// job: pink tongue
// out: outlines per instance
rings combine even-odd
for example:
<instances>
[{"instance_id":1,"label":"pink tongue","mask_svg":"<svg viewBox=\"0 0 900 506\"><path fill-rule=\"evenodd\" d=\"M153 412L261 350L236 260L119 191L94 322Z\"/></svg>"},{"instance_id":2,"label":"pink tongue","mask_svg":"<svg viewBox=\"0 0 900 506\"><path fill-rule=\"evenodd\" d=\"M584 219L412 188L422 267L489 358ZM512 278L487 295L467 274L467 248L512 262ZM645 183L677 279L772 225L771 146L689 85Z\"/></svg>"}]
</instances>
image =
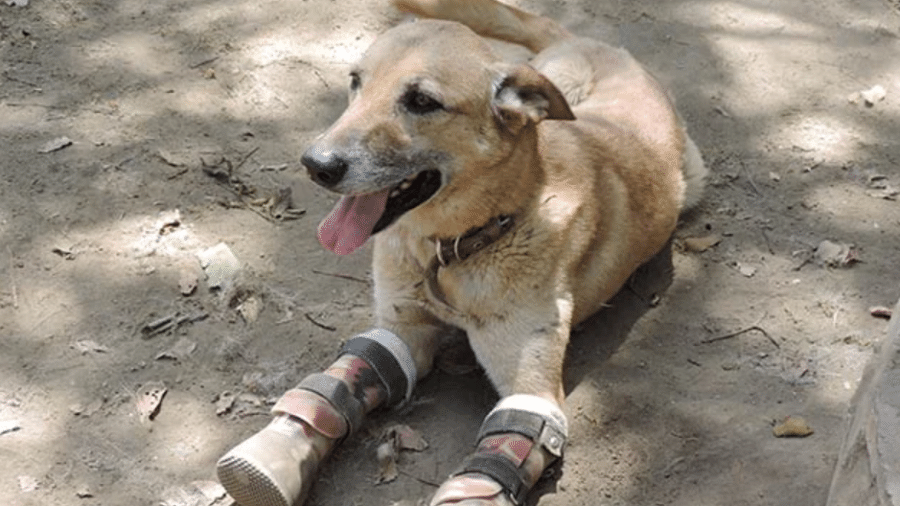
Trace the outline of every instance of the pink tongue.
<instances>
[{"instance_id":1,"label":"pink tongue","mask_svg":"<svg viewBox=\"0 0 900 506\"><path fill-rule=\"evenodd\" d=\"M317 234L320 242L324 247L340 255L349 254L364 244L371 235L375 224L384 212L390 189L376 193L354 196L346 196L341 198L329 215L325 217L319 225Z\"/></svg>"}]
</instances>

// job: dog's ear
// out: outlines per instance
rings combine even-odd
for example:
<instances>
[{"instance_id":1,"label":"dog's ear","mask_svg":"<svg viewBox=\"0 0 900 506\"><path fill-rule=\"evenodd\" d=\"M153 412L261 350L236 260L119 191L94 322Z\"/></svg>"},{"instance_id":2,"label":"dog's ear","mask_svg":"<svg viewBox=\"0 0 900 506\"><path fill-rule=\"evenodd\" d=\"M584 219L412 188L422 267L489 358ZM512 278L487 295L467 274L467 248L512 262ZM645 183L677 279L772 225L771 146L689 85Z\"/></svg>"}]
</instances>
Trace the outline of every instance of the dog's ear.
<instances>
[{"instance_id":1,"label":"dog's ear","mask_svg":"<svg viewBox=\"0 0 900 506\"><path fill-rule=\"evenodd\" d=\"M511 132L515 134L529 123L537 123L545 119L556 120L574 120L575 117L561 91L548 79L533 68L525 64L521 64L505 68L495 86L492 107L495 117Z\"/></svg>"}]
</instances>

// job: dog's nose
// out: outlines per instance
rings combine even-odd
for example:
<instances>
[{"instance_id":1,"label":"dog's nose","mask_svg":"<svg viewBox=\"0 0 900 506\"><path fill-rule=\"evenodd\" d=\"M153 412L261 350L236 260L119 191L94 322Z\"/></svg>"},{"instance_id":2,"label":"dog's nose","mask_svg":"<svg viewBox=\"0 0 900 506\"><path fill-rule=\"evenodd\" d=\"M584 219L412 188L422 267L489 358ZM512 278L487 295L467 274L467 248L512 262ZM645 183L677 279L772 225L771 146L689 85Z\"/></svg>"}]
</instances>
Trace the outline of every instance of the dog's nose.
<instances>
[{"instance_id":1,"label":"dog's nose","mask_svg":"<svg viewBox=\"0 0 900 506\"><path fill-rule=\"evenodd\" d=\"M300 162L306 167L311 178L317 183L327 188L333 187L342 180L348 169L348 165L345 159L333 151L326 151L310 147L303 155Z\"/></svg>"}]
</instances>

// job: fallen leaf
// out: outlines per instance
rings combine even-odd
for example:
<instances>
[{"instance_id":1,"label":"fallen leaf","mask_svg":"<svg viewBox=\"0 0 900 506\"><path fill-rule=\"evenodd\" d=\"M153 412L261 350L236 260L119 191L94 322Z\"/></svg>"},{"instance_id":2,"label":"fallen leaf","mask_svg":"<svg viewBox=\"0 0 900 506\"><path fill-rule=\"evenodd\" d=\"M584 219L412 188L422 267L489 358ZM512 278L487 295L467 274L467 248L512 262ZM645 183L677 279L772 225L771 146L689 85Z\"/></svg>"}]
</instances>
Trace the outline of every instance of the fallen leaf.
<instances>
[{"instance_id":1,"label":"fallen leaf","mask_svg":"<svg viewBox=\"0 0 900 506\"><path fill-rule=\"evenodd\" d=\"M155 359L158 360L166 359L173 360L182 360L186 358L197 349L197 343L187 338L181 338L170 348L156 355Z\"/></svg>"},{"instance_id":2,"label":"fallen leaf","mask_svg":"<svg viewBox=\"0 0 900 506\"><path fill-rule=\"evenodd\" d=\"M31 476L24 475L20 475L17 479L21 491L26 493L35 491L39 488L40 484L38 480Z\"/></svg>"},{"instance_id":3,"label":"fallen leaf","mask_svg":"<svg viewBox=\"0 0 900 506\"><path fill-rule=\"evenodd\" d=\"M163 162L170 166L175 167L180 167L185 165L184 161L178 157L174 156L171 152L164 150L158 150L157 155Z\"/></svg>"},{"instance_id":4,"label":"fallen leaf","mask_svg":"<svg viewBox=\"0 0 900 506\"><path fill-rule=\"evenodd\" d=\"M94 495L90 488L86 485L82 485L76 488L75 494L77 498L90 498L94 497Z\"/></svg>"},{"instance_id":5,"label":"fallen leaf","mask_svg":"<svg viewBox=\"0 0 900 506\"><path fill-rule=\"evenodd\" d=\"M238 305L236 309L246 323L254 323L257 319L263 307L262 299L256 295L251 295Z\"/></svg>"},{"instance_id":6,"label":"fallen leaf","mask_svg":"<svg viewBox=\"0 0 900 506\"><path fill-rule=\"evenodd\" d=\"M737 262L736 266L739 272L744 276L748 278L754 276L757 271L757 268L749 265L744 264Z\"/></svg>"},{"instance_id":7,"label":"fallen leaf","mask_svg":"<svg viewBox=\"0 0 900 506\"><path fill-rule=\"evenodd\" d=\"M236 398L235 394L229 391L224 391L216 397L215 401L216 411L216 415L220 416L227 413L231 410L234 405Z\"/></svg>"},{"instance_id":8,"label":"fallen leaf","mask_svg":"<svg viewBox=\"0 0 900 506\"><path fill-rule=\"evenodd\" d=\"M876 103L882 101L886 96L886 90L883 86L879 85L875 85L869 89L859 92L860 97L864 100L866 106L872 107Z\"/></svg>"},{"instance_id":9,"label":"fallen leaf","mask_svg":"<svg viewBox=\"0 0 900 506\"><path fill-rule=\"evenodd\" d=\"M827 240L823 240L816 248L814 252L814 259L819 266L826 267L847 267L859 261L858 252L852 244L837 243Z\"/></svg>"},{"instance_id":10,"label":"fallen leaf","mask_svg":"<svg viewBox=\"0 0 900 506\"><path fill-rule=\"evenodd\" d=\"M103 345L101 345L92 340L79 340L71 344L70 347L74 349L83 355L93 352L96 353L105 353L109 352L109 348Z\"/></svg>"},{"instance_id":11,"label":"fallen leaf","mask_svg":"<svg viewBox=\"0 0 900 506\"><path fill-rule=\"evenodd\" d=\"M199 282L198 275L193 270L186 268L181 270L179 278L179 289L181 294L185 296L191 296L195 291Z\"/></svg>"},{"instance_id":12,"label":"fallen leaf","mask_svg":"<svg viewBox=\"0 0 900 506\"><path fill-rule=\"evenodd\" d=\"M167 392L166 386L160 381L150 381L142 386L136 394L136 407L139 417L142 422L151 421L156 417L160 410L162 401Z\"/></svg>"},{"instance_id":13,"label":"fallen leaf","mask_svg":"<svg viewBox=\"0 0 900 506\"><path fill-rule=\"evenodd\" d=\"M73 144L72 140L67 137L63 136L58 138L53 139L45 143L37 152L44 154L49 153L60 150Z\"/></svg>"},{"instance_id":14,"label":"fallen leaf","mask_svg":"<svg viewBox=\"0 0 900 506\"><path fill-rule=\"evenodd\" d=\"M428 444L424 439L419 432L414 430L407 425L397 424L386 429L385 433L388 440L394 439L399 450L403 450L422 451L428 448Z\"/></svg>"},{"instance_id":15,"label":"fallen leaf","mask_svg":"<svg viewBox=\"0 0 900 506\"><path fill-rule=\"evenodd\" d=\"M703 252L715 246L721 242L721 236L714 234L701 237L690 237L682 240L684 247L687 251L696 252Z\"/></svg>"},{"instance_id":16,"label":"fallen leaf","mask_svg":"<svg viewBox=\"0 0 900 506\"><path fill-rule=\"evenodd\" d=\"M161 506L205 506L234 504L226 496L226 492L220 484L210 481L195 481L187 485L179 487L172 487L165 490L162 495Z\"/></svg>"},{"instance_id":17,"label":"fallen leaf","mask_svg":"<svg viewBox=\"0 0 900 506\"><path fill-rule=\"evenodd\" d=\"M892 318L893 310L887 307L881 306L874 306L870 308L869 307L869 311L872 316L877 317L888 319Z\"/></svg>"},{"instance_id":18,"label":"fallen leaf","mask_svg":"<svg viewBox=\"0 0 900 506\"><path fill-rule=\"evenodd\" d=\"M223 243L218 244L197 254L200 263L207 276L207 282L210 288L219 288L226 292L232 286L241 269L240 262L227 245Z\"/></svg>"},{"instance_id":19,"label":"fallen leaf","mask_svg":"<svg viewBox=\"0 0 900 506\"><path fill-rule=\"evenodd\" d=\"M789 416L780 424L776 425L773 429L773 435L776 437L806 437L814 433L814 431L802 417L796 416Z\"/></svg>"},{"instance_id":20,"label":"fallen leaf","mask_svg":"<svg viewBox=\"0 0 900 506\"><path fill-rule=\"evenodd\" d=\"M388 483L395 480L399 474L397 466L397 455L392 441L387 441L378 446L377 451L377 456L379 467L378 476L376 480L376 484Z\"/></svg>"}]
</instances>

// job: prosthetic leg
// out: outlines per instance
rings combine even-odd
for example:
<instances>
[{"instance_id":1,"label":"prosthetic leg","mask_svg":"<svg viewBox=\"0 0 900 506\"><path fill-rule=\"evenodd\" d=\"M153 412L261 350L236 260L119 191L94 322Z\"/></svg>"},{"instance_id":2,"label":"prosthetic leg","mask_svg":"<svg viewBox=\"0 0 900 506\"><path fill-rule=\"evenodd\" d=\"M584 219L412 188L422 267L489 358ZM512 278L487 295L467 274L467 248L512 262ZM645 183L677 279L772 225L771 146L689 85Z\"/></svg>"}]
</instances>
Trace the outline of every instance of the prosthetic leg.
<instances>
[{"instance_id":1,"label":"prosthetic leg","mask_svg":"<svg viewBox=\"0 0 900 506\"><path fill-rule=\"evenodd\" d=\"M567 419L556 403L534 395L518 394L503 398L486 417L479 432L477 448L438 490L431 501L431 506L459 505L519 505L550 464L562 457L567 439Z\"/></svg>"},{"instance_id":2,"label":"prosthetic leg","mask_svg":"<svg viewBox=\"0 0 900 506\"><path fill-rule=\"evenodd\" d=\"M274 418L269 425L224 455L217 464L217 473L220 481L231 496L242 506L289 506L300 503L306 497L318 466L338 443L358 429L366 413L381 405L390 406L409 398L416 381L416 367L406 344L391 332L383 329L374 329L351 339L342 347L338 359L324 372L311 375L281 397L272 410Z\"/></svg>"}]
</instances>

